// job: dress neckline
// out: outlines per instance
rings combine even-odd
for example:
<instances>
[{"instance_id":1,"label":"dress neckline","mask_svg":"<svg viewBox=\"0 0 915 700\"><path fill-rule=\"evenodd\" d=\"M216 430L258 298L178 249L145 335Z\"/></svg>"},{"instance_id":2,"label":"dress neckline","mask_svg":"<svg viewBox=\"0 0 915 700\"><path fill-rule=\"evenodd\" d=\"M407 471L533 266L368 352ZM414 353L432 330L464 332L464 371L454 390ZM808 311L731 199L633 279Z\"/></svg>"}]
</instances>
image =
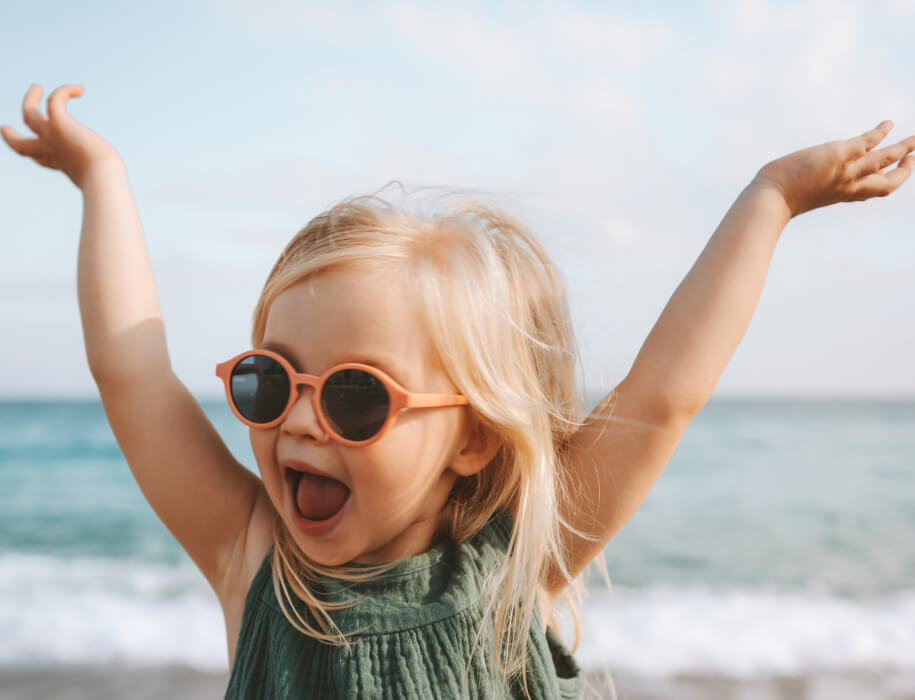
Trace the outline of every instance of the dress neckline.
<instances>
[{"instance_id":1,"label":"dress neckline","mask_svg":"<svg viewBox=\"0 0 915 700\"><path fill-rule=\"evenodd\" d=\"M460 544L445 537L427 551L397 562L390 570L368 581L352 582L323 577L313 586L318 597L328 602L348 602L357 601L355 605L332 612L331 616L341 631L361 636L399 631L437 622L450 617L477 610L483 593L484 579L504 560L508 539L512 530L511 515L506 511L500 511L492 516L480 531ZM267 583L272 579L272 548L262 567L264 579L260 596L263 603L282 614L273 586ZM355 564L355 568L370 568L378 564ZM304 604L295 604L300 612L305 614Z\"/></svg>"}]
</instances>

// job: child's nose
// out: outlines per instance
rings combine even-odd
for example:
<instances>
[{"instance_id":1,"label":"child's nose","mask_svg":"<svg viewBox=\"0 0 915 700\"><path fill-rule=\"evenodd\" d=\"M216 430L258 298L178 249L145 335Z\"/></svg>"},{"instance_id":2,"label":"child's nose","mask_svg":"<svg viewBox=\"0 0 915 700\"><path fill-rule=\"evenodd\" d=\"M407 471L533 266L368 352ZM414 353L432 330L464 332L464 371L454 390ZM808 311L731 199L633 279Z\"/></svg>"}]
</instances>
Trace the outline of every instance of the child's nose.
<instances>
[{"instance_id":1,"label":"child's nose","mask_svg":"<svg viewBox=\"0 0 915 700\"><path fill-rule=\"evenodd\" d=\"M314 411L313 400L314 389L308 386L300 386L298 397L283 422L282 429L290 434L302 437L309 437L320 443L326 442L330 436L322 428Z\"/></svg>"}]
</instances>

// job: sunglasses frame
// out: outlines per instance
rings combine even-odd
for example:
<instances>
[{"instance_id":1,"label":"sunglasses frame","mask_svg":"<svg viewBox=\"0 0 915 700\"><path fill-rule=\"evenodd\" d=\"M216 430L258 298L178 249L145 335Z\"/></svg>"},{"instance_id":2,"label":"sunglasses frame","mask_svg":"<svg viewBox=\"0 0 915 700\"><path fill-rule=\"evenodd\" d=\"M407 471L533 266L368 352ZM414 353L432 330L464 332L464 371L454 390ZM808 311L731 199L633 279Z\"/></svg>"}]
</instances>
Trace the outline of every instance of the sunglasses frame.
<instances>
[{"instance_id":1,"label":"sunglasses frame","mask_svg":"<svg viewBox=\"0 0 915 700\"><path fill-rule=\"evenodd\" d=\"M296 371L287 359L275 352L264 349L254 349L242 353L216 366L216 376L223 380L229 404L234 413L243 423L258 429L271 429L282 423L300 397L302 385L312 388L312 408L318 423L326 435L337 442L349 446L364 446L379 440L393 425L402 410L410 408L426 408L468 405L469 401L465 396L458 394L411 393L378 368L360 363L344 363L330 368L320 376ZM366 440L358 441L348 440L333 429L325 415L320 399L326 381L337 372L350 369L363 370L380 381L389 395L389 408L387 417L379 431ZM245 418L238 409L232 396L231 383L232 373L240 361L252 356L267 356L278 362L288 375L290 384L290 394L286 406L277 418L267 423L256 423Z\"/></svg>"}]
</instances>

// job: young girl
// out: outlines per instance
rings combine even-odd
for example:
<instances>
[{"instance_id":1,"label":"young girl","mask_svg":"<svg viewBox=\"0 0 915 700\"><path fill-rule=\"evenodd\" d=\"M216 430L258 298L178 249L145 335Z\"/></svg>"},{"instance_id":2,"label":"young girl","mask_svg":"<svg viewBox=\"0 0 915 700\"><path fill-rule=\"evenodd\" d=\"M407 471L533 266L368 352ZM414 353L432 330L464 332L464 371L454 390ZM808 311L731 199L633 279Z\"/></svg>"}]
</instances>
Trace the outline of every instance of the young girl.
<instances>
[{"instance_id":1,"label":"young girl","mask_svg":"<svg viewBox=\"0 0 915 700\"><path fill-rule=\"evenodd\" d=\"M226 697L415 698L578 697L583 674L549 623L555 603L634 513L670 458L689 422L703 406L749 324L780 232L792 216L832 203L887 195L900 186L915 166L915 137L876 150L893 125L888 121L856 138L809 148L768 163L744 189L654 326L627 376L584 421L580 413L570 320L558 274L530 234L505 214L470 203L430 221L371 197L345 201L313 219L288 245L271 271L254 312L253 347L216 366L234 414L248 425L260 479L235 460L170 366L161 314L125 167L115 149L66 113L66 100L83 94L79 86L61 86L48 99L46 116L39 111L40 88L32 86L24 97L23 118L36 137L27 138L4 126L1 135L15 152L65 173L84 194L84 215L78 262L78 290L88 360L114 434L146 498L211 583L224 611L232 672Z\"/></svg>"}]
</instances>

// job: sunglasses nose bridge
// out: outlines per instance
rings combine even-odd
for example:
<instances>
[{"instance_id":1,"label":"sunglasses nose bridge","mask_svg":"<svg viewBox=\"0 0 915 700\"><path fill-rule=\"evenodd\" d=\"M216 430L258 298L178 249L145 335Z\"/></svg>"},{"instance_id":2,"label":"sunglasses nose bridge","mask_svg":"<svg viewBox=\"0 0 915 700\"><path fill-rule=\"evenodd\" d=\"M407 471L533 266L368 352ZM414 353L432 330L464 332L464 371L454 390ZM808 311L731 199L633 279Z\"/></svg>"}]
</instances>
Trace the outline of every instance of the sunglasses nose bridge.
<instances>
[{"instance_id":1,"label":"sunglasses nose bridge","mask_svg":"<svg viewBox=\"0 0 915 700\"><path fill-rule=\"evenodd\" d=\"M293 393L300 395L303 387L310 387L317 393L320 383L320 378L313 375L305 374L292 374L290 377L290 386Z\"/></svg>"},{"instance_id":2,"label":"sunglasses nose bridge","mask_svg":"<svg viewBox=\"0 0 915 700\"><path fill-rule=\"evenodd\" d=\"M298 374L291 379L292 403L287 412L285 420L289 421L292 414L297 412L298 405L303 398L308 403L311 410L311 416L307 419L308 427L300 426L297 430L301 431L305 430L310 433L317 443L324 443L329 439L329 435L320 416L320 407L317 398L317 392L320 384L319 378L312 375ZM309 396L303 397L306 388L311 388L313 393ZM297 415L293 420L298 422L302 420Z\"/></svg>"},{"instance_id":3,"label":"sunglasses nose bridge","mask_svg":"<svg viewBox=\"0 0 915 700\"><path fill-rule=\"evenodd\" d=\"M317 388L318 384L317 379L307 378L303 378L303 375L298 375L292 384L297 390L304 386L306 387Z\"/></svg>"}]
</instances>

